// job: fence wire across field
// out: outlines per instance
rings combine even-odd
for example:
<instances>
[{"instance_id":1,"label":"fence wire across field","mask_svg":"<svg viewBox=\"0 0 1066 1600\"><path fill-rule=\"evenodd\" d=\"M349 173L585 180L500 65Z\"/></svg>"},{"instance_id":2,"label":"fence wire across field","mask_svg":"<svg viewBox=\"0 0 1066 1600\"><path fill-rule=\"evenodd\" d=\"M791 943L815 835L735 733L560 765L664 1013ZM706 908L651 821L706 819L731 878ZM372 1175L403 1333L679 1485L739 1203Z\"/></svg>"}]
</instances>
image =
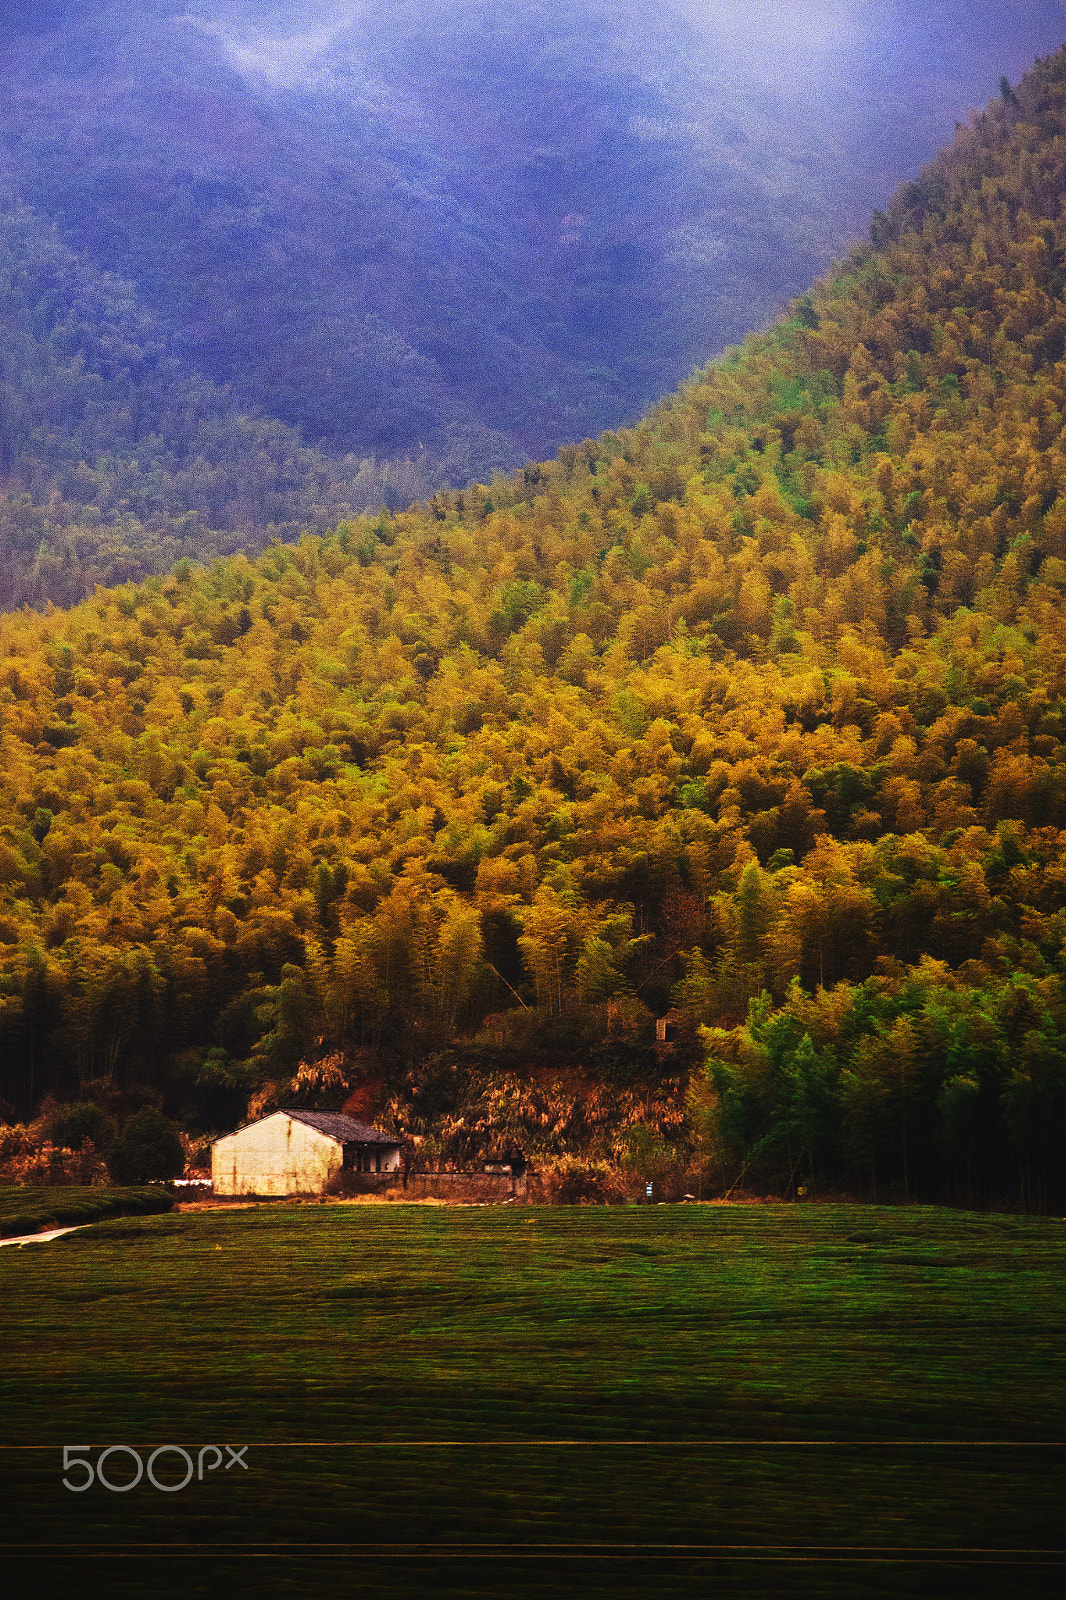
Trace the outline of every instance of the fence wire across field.
<instances>
[{"instance_id":1,"label":"fence wire across field","mask_svg":"<svg viewBox=\"0 0 1066 1600\"><path fill-rule=\"evenodd\" d=\"M902 1450L951 1449L1066 1450L1066 1440L972 1439L833 1439L683 1438L552 1438L504 1436L473 1439L371 1439L256 1441L241 1447L247 1450L308 1450L356 1449L362 1453L369 1451L423 1449L547 1448L714 1449L837 1449L860 1450L893 1449ZM61 1451L64 1446L53 1443L22 1443L0 1442L0 1453ZM78 1447L87 1450L105 1448L98 1442ZM191 1449L203 1448L193 1443Z\"/></svg>"},{"instance_id":2,"label":"fence wire across field","mask_svg":"<svg viewBox=\"0 0 1066 1600\"><path fill-rule=\"evenodd\" d=\"M333 1541L181 1543L155 1542L102 1545L0 1544L0 1549L13 1555L91 1558L225 1555L246 1558L305 1556L312 1553L347 1558L356 1556L422 1560L525 1558L532 1560L650 1560L776 1562L803 1564L818 1563L1001 1566L1066 1566L1066 1551L1044 1548L1003 1549L973 1546L909 1547L824 1545L814 1546L763 1546L755 1544L631 1543L551 1543L445 1544Z\"/></svg>"},{"instance_id":3,"label":"fence wire across field","mask_svg":"<svg viewBox=\"0 0 1066 1600\"><path fill-rule=\"evenodd\" d=\"M754 1449L783 1448L873 1450L878 1449L1033 1449L1066 1450L1065 1439L1034 1440L1002 1439L928 1439L708 1438L572 1438L506 1436L474 1439L384 1439L254 1441L241 1447L247 1450L283 1450L342 1449L374 1450L436 1448L460 1449L507 1448L535 1448ZM60 1451L64 1446L54 1443L16 1443L0 1441L0 1453ZM103 1448L95 1442L79 1447L87 1450ZM195 1444L186 1448L203 1448Z\"/></svg>"}]
</instances>

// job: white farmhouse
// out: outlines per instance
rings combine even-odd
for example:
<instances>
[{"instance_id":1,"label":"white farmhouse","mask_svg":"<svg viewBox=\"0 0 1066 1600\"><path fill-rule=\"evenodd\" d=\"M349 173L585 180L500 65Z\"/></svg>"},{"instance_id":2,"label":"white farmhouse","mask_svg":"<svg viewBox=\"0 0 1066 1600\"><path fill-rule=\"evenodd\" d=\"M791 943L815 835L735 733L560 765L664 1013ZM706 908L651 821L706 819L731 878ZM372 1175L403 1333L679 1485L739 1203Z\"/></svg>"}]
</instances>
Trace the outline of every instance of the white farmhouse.
<instances>
[{"instance_id":1,"label":"white farmhouse","mask_svg":"<svg viewBox=\"0 0 1066 1600\"><path fill-rule=\"evenodd\" d=\"M365 1173L394 1172L400 1169L400 1144L393 1136L341 1114L280 1110L260 1121L246 1126L215 1141L212 1148L212 1184L216 1195L274 1196L322 1193L330 1179L344 1170Z\"/></svg>"}]
</instances>

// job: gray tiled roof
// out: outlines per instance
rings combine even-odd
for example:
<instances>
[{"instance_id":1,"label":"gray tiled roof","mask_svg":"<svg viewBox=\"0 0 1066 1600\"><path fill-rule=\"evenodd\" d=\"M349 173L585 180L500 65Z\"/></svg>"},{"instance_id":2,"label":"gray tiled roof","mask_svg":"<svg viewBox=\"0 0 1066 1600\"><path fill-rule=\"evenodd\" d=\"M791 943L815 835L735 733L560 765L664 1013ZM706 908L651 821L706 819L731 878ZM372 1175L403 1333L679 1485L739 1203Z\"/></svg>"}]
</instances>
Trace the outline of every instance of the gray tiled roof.
<instances>
[{"instance_id":1,"label":"gray tiled roof","mask_svg":"<svg viewBox=\"0 0 1066 1600\"><path fill-rule=\"evenodd\" d=\"M315 1129L341 1143L384 1144L396 1145L400 1143L397 1138L369 1125L360 1122L340 1113L321 1113L308 1111L283 1109L283 1114Z\"/></svg>"}]
</instances>

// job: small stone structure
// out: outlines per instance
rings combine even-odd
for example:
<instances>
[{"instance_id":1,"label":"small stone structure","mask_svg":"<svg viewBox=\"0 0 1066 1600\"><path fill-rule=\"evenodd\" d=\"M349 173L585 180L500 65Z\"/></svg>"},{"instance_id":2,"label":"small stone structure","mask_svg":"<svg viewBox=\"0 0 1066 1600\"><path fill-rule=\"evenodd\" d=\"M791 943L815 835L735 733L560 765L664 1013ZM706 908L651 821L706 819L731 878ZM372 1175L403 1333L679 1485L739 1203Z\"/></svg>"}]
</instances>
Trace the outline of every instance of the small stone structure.
<instances>
[{"instance_id":1,"label":"small stone structure","mask_svg":"<svg viewBox=\"0 0 1066 1600\"><path fill-rule=\"evenodd\" d=\"M393 1136L339 1113L321 1113L298 1110L281 1110L217 1140L212 1145L212 1181L215 1195L275 1196L323 1193L330 1179L344 1171L373 1174L400 1172L400 1143Z\"/></svg>"},{"instance_id":2,"label":"small stone structure","mask_svg":"<svg viewBox=\"0 0 1066 1600\"><path fill-rule=\"evenodd\" d=\"M680 1014L675 1008L656 1020L656 1047L664 1047L668 1049L672 1047L677 1024L680 1019Z\"/></svg>"},{"instance_id":3,"label":"small stone structure","mask_svg":"<svg viewBox=\"0 0 1066 1600\"><path fill-rule=\"evenodd\" d=\"M476 1171L452 1171L408 1172L406 1179L402 1172L391 1171L387 1174L352 1174L346 1177L341 1191L344 1195L381 1194L391 1199L419 1200L431 1198L459 1204L501 1203L505 1201L525 1199L526 1175L517 1178L509 1172Z\"/></svg>"}]
</instances>

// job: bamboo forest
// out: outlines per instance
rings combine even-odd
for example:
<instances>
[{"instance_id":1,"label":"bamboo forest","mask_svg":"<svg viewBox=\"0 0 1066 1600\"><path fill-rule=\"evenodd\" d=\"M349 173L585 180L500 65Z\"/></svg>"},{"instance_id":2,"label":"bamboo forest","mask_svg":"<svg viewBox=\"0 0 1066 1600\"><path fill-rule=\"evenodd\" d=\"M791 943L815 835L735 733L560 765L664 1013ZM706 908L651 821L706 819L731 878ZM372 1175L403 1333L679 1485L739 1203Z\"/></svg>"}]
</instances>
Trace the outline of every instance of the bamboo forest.
<instances>
[{"instance_id":1,"label":"bamboo forest","mask_svg":"<svg viewBox=\"0 0 1066 1600\"><path fill-rule=\"evenodd\" d=\"M674 1174L709 1193L824 1191L1044 1208L1061 1200L1066 1091L1066 54L1047 58L958 130L953 143L874 217L868 239L760 332L692 376L640 420L483 482L341 519L328 530L101 588L68 609L19 609L0 616L0 1160L32 1166L43 1117L54 1153L151 1102L177 1122L189 1147L279 1105L353 1106L440 1161L477 1162L512 1144L536 1164Z\"/></svg>"}]
</instances>

